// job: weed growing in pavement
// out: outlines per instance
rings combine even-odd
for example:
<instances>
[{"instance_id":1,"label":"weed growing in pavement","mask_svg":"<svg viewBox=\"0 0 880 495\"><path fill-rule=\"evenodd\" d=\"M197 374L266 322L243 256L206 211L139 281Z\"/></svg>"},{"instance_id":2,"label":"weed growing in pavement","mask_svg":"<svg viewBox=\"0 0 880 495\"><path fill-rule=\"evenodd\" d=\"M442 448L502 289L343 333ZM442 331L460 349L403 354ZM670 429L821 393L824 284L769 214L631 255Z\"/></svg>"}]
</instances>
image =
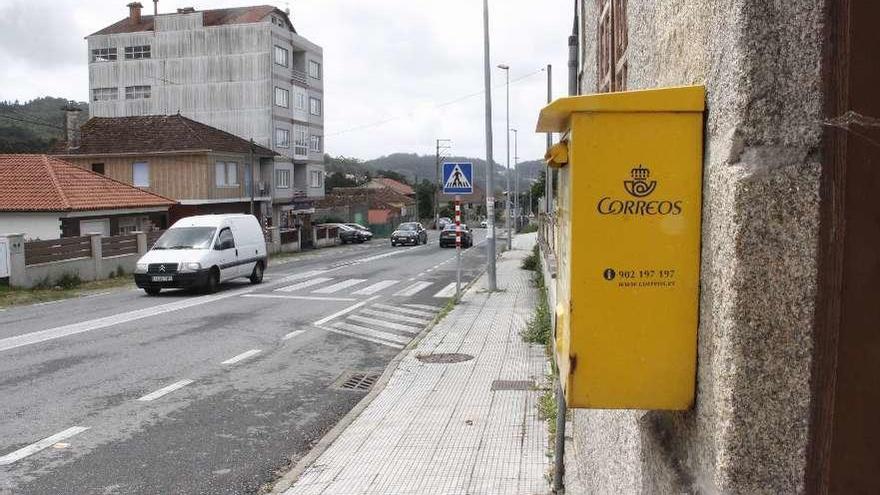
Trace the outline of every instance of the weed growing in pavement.
<instances>
[{"instance_id":1,"label":"weed growing in pavement","mask_svg":"<svg viewBox=\"0 0 880 495\"><path fill-rule=\"evenodd\" d=\"M521 234L537 232L538 228L538 224L531 224L531 223L522 227L520 231Z\"/></svg>"},{"instance_id":2,"label":"weed growing in pavement","mask_svg":"<svg viewBox=\"0 0 880 495\"><path fill-rule=\"evenodd\" d=\"M538 271L540 266L538 246L537 243L533 248L532 252L530 255L523 259L521 266L522 269L532 271Z\"/></svg>"},{"instance_id":3,"label":"weed growing in pavement","mask_svg":"<svg viewBox=\"0 0 880 495\"><path fill-rule=\"evenodd\" d=\"M556 395L552 387L544 390L538 401L538 406L539 418L547 422L548 432L550 436L550 441L551 449L555 445L557 405ZM554 383L553 378L548 376L549 383Z\"/></svg>"},{"instance_id":4,"label":"weed growing in pavement","mask_svg":"<svg viewBox=\"0 0 880 495\"><path fill-rule=\"evenodd\" d=\"M457 303L456 297L452 297L446 304L437 314L435 322L438 323L441 321L450 313Z\"/></svg>"}]
</instances>

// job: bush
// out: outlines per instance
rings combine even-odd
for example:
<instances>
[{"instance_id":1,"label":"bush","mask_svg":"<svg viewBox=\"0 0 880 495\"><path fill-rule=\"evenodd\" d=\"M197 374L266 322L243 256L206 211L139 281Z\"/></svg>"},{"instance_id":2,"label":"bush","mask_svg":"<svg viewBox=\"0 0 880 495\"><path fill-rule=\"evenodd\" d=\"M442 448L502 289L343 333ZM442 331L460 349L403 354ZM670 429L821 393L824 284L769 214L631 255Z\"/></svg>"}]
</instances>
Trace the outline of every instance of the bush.
<instances>
[{"instance_id":1,"label":"bush","mask_svg":"<svg viewBox=\"0 0 880 495\"><path fill-rule=\"evenodd\" d=\"M116 277L124 277L126 274L125 269L120 265L119 265L115 273Z\"/></svg>"},{"instance_id":2,"label":"bush","mask_svg":"<svg viewBox=\"0 0 880 495\"><path fill-rule=\"evenodd\" d=\"M539 254L539 249L537 243L533 248L532 252L530 255L523 259L521 266L522 269L532 271L538 271L540 267Z\"/></svg>"},{"instance_id":3,"label":"bush","mask_svg":"<svg viewBox=\"0 0 880 495\"><path fill-rule=\"evenodd\" d=\"M520 233L530 233L537 232L538 230L538 225L536 224L531 224L531 223L522 227Z\"/></svg>"},{"instance_id":4,"label":"bush","mask_svg":"<svg viewBox=\"0 0 880 495\"><path fill-rule=\"evenodd\" d=\"M61 288L66 290L75 288L81 285L82 281L78 275L78 274L65 273L57 280L55 285Z\"/></svg>"},{"instance_id":5,"label":"bush","mask_svg":"<svg viewBox=\"0 0 880 495\"><path fill-rule=\"evenodd\" d=\"M540 290L539 301L532 319L523 331L521 335L524 341L529 343L540 344L549 346L552 334L550 309L547 300L546 289L541 286Z\"/></svg>"}]
</instances>

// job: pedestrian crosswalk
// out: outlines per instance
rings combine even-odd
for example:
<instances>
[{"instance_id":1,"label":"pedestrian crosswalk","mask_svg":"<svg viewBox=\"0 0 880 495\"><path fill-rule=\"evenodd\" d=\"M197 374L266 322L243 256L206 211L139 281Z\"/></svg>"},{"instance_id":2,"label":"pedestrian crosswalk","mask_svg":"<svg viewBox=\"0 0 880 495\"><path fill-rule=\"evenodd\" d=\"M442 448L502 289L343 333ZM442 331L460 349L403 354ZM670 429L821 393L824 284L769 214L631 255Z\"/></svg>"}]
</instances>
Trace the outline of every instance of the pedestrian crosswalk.
<instances>
[{"instance_id":1,"label":"pedestrian crosswalk","mask_svg":"<svg viewBox=\"0 0 880 495\"><path fill-rule=\"evenodd\" d=\"M406 305L395 305L376 303L371 305L359 306L357 310L340 315L338 318L328 321L315 322L317 327L330 332L398 349L402 349L431 322L441 308L428 305L420 305L416 308Z\"/></svg>"},{"instance_id":2,"label":"pedestrian crosswalk","mask_svg":"<svg viewBox=\"0 0 880 495\"><path fill-rule=\"evenodd\" d=\"M335 278L315 275L311 278L295 278L295 283L278 288L273 291L287 294L296 292L320 295L338 295L344 293L355 296L371 296L384 293L397 297L410 297L435 291L431 297L440 298L448 298L455 295L455 282L443 285L428 281L407 282L395 279L373 280L358 278Z\"/></svg>"}]
</instances>

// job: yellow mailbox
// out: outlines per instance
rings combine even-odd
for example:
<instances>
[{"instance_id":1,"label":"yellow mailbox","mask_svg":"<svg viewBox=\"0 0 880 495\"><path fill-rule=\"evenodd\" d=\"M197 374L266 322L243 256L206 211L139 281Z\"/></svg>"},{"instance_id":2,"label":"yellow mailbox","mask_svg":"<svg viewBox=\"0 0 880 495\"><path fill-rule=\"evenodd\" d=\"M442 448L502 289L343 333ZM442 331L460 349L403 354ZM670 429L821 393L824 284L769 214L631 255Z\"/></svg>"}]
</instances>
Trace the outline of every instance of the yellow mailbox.
<instances>
[{"instance_id":1,"label":"yellow mailbox","mask_svg":"<svg viewBox=\"0 0 880 495\"><path fill-rule=\"evenodd\" d=\"M700 256L702 141L705 88L696 86L589 95L557 99L541 111L536 131L563 133L563 140L547 153L548 164L559 168L557 254L558 263L555 350L568 406L578 408L689 409L694 401Z\"/></svg>"}]
</instances>

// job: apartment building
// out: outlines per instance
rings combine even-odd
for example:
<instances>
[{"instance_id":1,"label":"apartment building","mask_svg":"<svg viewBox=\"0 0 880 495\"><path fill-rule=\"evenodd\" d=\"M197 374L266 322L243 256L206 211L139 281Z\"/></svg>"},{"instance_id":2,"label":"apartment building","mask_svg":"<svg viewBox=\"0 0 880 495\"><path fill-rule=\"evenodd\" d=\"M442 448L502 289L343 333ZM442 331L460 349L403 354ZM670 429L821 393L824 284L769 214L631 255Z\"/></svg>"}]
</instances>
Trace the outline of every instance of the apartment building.
<instances>
[{"instance_id":1,"label":"apartment building","mask_svg":"<svg viewBox=\"0 0 880 495\"><path fill-rule=\"evenodd\" d=\"M296 33L288 12L266 5L223 9L199 10L184 8L171 13L158 13L158 1L154 1L154 15L143 15L141 3L130 3L127 17L88 36L90 115L97 117L118 117L178 114L230 133L275 151L274 171L267 186L270 200L264 213L277 225L308 223L315 201L324 195L323 136L323 49Z\"/></svg>"}]
</instances>

